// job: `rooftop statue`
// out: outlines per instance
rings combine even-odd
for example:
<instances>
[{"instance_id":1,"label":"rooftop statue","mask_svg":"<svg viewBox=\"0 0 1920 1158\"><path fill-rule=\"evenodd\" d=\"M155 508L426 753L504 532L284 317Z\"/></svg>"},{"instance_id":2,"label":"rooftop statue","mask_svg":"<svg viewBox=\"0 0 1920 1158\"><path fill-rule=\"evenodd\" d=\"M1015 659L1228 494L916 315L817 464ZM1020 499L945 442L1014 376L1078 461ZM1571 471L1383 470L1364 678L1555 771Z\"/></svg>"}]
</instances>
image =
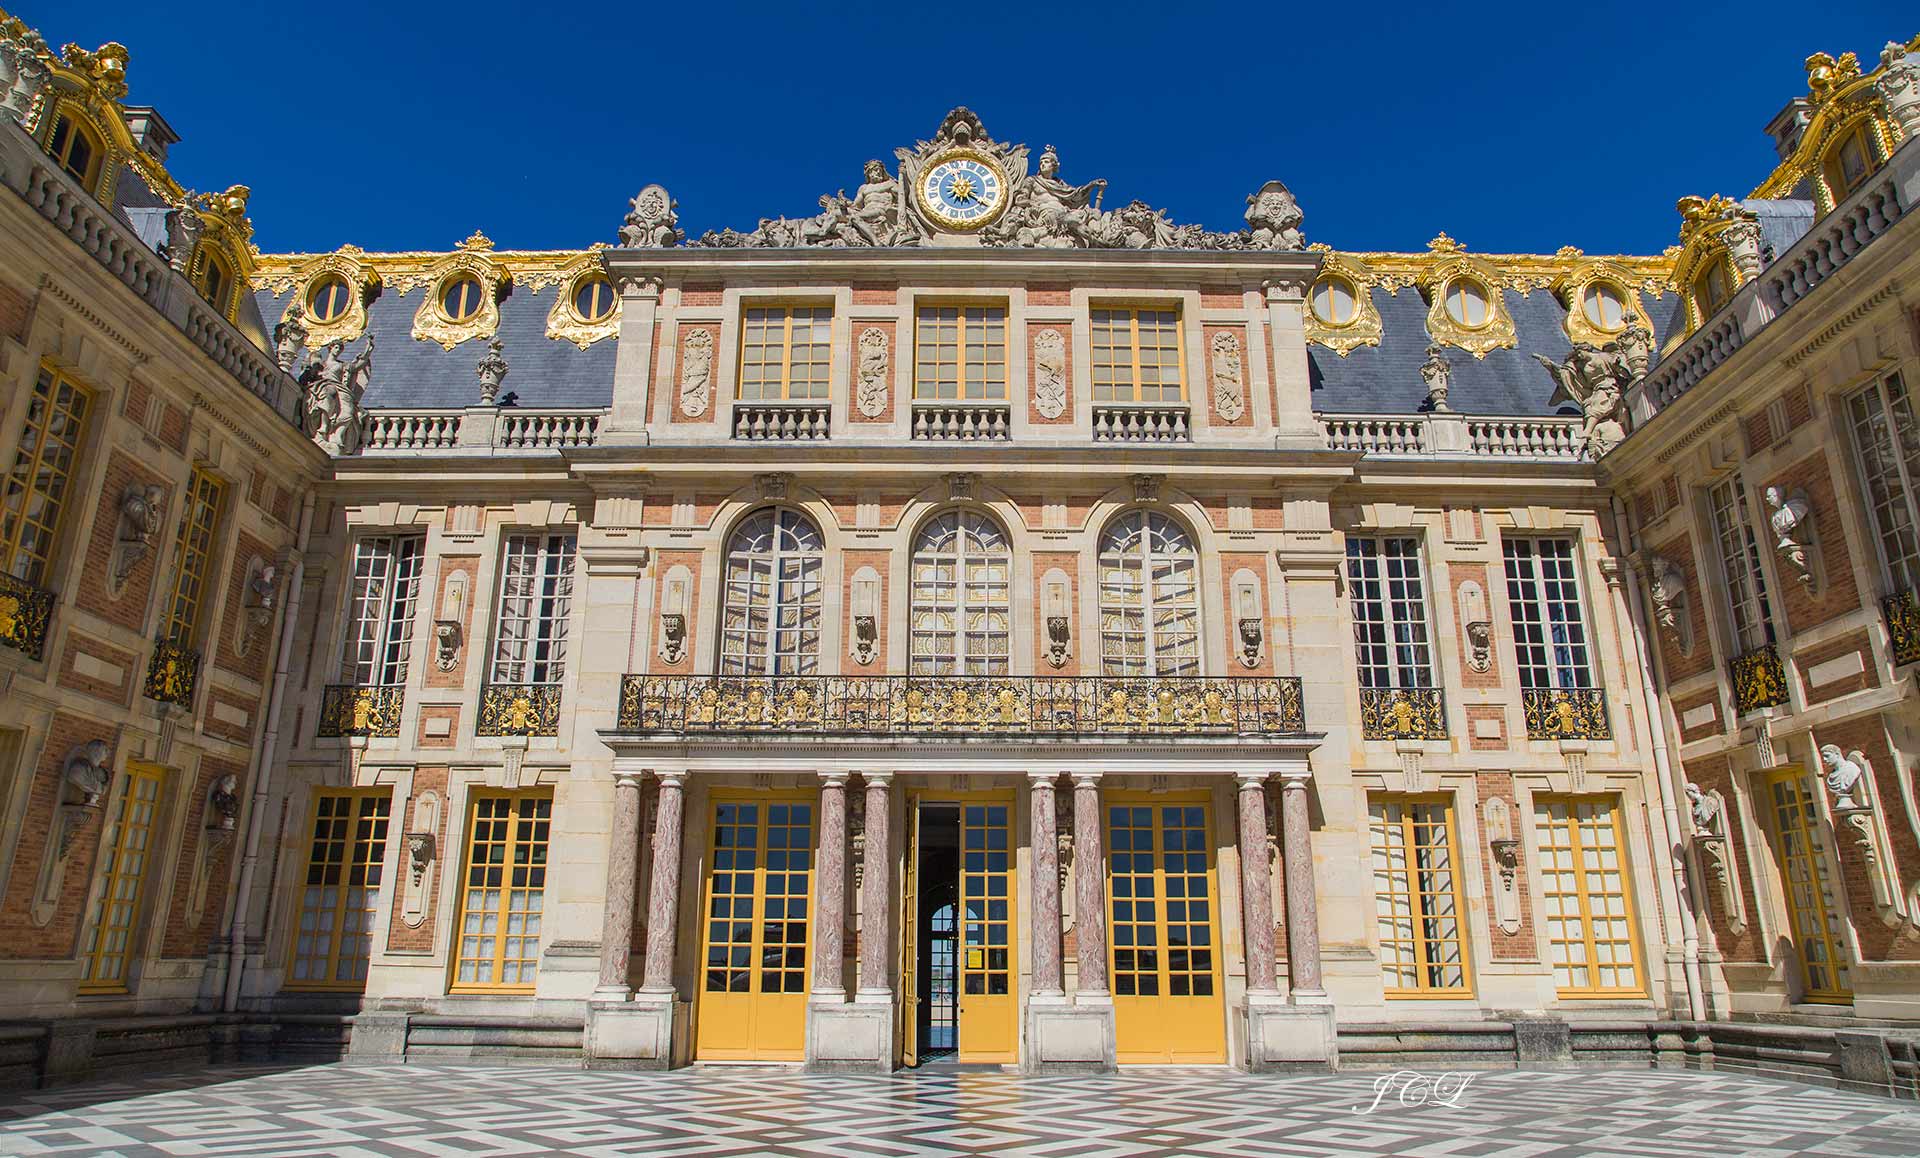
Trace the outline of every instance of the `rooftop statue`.
<instances>
[{"instance_id":1,"label":"rooftop statue","mask_svg":"<svg viewBox=\"0 0 1920 1158\"><path fill-rule=\"evenodd\" d=\"M308 435L320 446L336 457L358 453L360 400L369 378L374 339L370 332L363 350L350 360L343 357L345 340L332 342L319 353L311 356L299 379L304 391L304 410Z\"/></svg>"},{"instance_id":2,"label":"rooftop statue","mask_svg":"<svg viewBox=\"0 0 1920 1158\"><path fill-rule=\"evenodd\" d=\"M1625 439L1625 391L1634 378L1634 355L1617 340L1601 346L1577 342L1565 359L1557 363L1538 352L1530 355L1547 369L1557 387L1548 404L1571 401L1580 406L1585 419L1580 435L1586 455L1597 460Z\"/></svg>"}]
</instances>

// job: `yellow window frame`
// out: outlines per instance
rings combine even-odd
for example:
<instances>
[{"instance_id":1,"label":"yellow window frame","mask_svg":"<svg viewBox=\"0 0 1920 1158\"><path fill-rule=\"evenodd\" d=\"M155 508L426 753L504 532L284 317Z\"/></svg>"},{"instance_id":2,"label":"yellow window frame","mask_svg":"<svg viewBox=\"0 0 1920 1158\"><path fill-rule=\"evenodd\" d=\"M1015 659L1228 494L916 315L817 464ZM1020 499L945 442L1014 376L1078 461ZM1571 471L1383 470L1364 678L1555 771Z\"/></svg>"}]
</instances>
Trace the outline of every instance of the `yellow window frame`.
<instances>
[{"instance_id":1,"label":"yellow window frame","mask_svg":"<svg viewBox=\"0 0 1920 1158\"><path fill-rule=\"evenodd\" d=\"M79 457L94 396L91 390L49 364L43 363L34 385L0 515L0 567L23 582L37 586L45 581L53 550L62 531L73 486L73 466ZM58 455L49 456L50 443L67 452L67 465L62 469L57 463ZM29 525L39 530L38 545L26 541ZM64 392L70 392L75 404L62 405ZM35 496L39 497L40 518L33 514ZM57 476L58 486L49 486L47 482ZM58 432L62 428L69 434L64 440Z\"/></svg>"},{"instance_id":2,"label":"yellow window frame","mask_svg":"<svg viewBox=\"0 0 1920 1158\"><path fill-rule=\"evenodd\" d=\"M293 923L285 989L363 992L375 933L372 922L384 881L384 862L390 831L393 796L390 787L316 790L309 813L307 866ZM366 945L367 953L343 953L343 944L351 937ZM342 961L359 961L358 976L340 977ZM312 961L320 967L307 977L297 977L302 961ZM332 897L316 905L315 890L332 889ZM355 888L366 892L363 904L350 903ZM363 927L350 930L348 918L359 917ZM316 954L311 948L324 938L324 948Z\"/></svg>"},{"instance_id":3,"label":"yellow window frame","mask_svg":"<svg viewBox=\"0 0 1920 1158\"><path fill-rule=\"evenodd\" d=\"M1000 402L1008 399L1008 308L1003 301L921 301L915 308L914 398L919 401L960 402ZM954 396L940 395L941 371L952 369ZM968 354L977 328L983 359L974 363ZM944 342L939 331L942 326L953 326L954 342ZM996 325L1000 332L997 342L987 339L987 329ZM930 367L935 373L930 381L924 374ZM951 311L952 318L940 316Z\"/></svg>"},{"instance_id":4,"label":"yellow window frame","mask_svg":"<svg viewBox=\"0 0 1920 1158\"><path fill-rule=\"evenodd\" d=\"M1620 897L1634 985L1628 986L1569 986L1556 988L1560 998L1627 998L1647 996L1646 975L1630 867L1622 801L1618 796L1555 794L1535 796L1533 810L1539 870L1542 882L1538 923L1547 929L1549 966L1559 969L1552 929L1551 897L1568 896L1574 898L1579 916L1584 963L1590 978L1601 966L1596 952L1602 941L1594 936L1594 896L1588 859L1592 849L1582 841L1579 808L1607 808L1620 885ZM1555 892L1548 851L1565 847L1573 868L1574 892ZM1557 803L1565 806L1568 818L1563 825L1552 818L1551 807ZM1556 840L1561 831L1568 835L1565 845ZM1557 838L1553 845L1546 843L1551 835Z\"/></svg>"},{"instance_id":5,"label":"yellow window frame","mask_svg":"<svg viewBox=\"0 0 1920 1158\"><path fill-rule=\"evenodd\" d=\"M101 881L93 903L82 953L84 972L77 991L82 994L108 994L129 992L129 968L138 954L137 934L148 869L152 863L166 771L156 766L129 762L123 787L114 808L113 818L101 839Z\"/></svg>"},{"instance_id":6,"label":"yellow window frame","mask_svg":"<svg viewBox=\"0 0 1920 1158\"><path fill-rule=\"evenodd\" d=\"M826 401L830 396L832 373L834 311L832 305L770 302L746 302L742 308L738 348L740 353L736 375L736 398L743 402ZM827 358L824 377L818 380L819 393L796 396L794 392L794 321L803 311L808 324L825 321L828 327ZM769 396L770 381L764 378L755 385L759 396L750 398L746 394L749 350L758 349L762 355L750 364L759 367L769 367L773 364L765 355L776 347L769 339L755 345L748 342L756 312L765 315L759 322L763 333L771 333L775 314L779 314L779 391L777 397ZM815 380L809 377L805 382L810 388Z\"/></svg>"},{"instance_id":7,"label":"yellow window frame","mask_svg":"<svg viewBox=\"0 0 1920 1158\"><path fill-rule=\"evenodd\" d=\"M97 196L102 170L106 160L107 148L102 135L85 118L63 107L56 108L47 148L48 155L59 169L80 183L89 195ZM92 153L78 175L71 168L75 141L83 141ZM61 132L63 125L68 131L63 139Z\"/></svg>"},{"instance_id":8,"label":"yellow window frame","mask_svg":"<svg viewBox=\"0 0 1920 1158\"><path fill-rule=\"evenodd\" d=\"M160 638L188 647L193 647L207 599L207 584L211 577L214 542L224 504L225 484L197 465L192 471L187 485L185 509L176 535L174 577Z\"/></svg>"},{"instance_id":9,"label":"yellow window frame","mask_svg":"<svg viewBox=\"0 0 1920 1158\"><path fill-rule=\"evenodd\" d=\"M1805 771L1795 765L1773 769L1765 775L1767 820L1774 842L1774 858L1787 911L1790 936L1801 965L1804 1002L1823 1004L1852 1004L1855 994L1850 984L1853 962L1844 935L1835 928L1846 918L1834 908L1840 903L1836 891L1837 866L1829 859L1822 835L1808 814L1817 815L1816 789ZM1796 895L1797 883L1810 888L1817 912L1811 911ZM1832 981L1828 984L1815 984L1814 969L1823 969ZM1811 961L1810 950L1817 943L1825 959L1820 962ZM1793 793L1792 801L1781 801L1779 794L1784 787ZM1793 870L1800 867L1807 879L1796 883ZM1796 853L1789 848L1790 835L1800 851Z\"/></svg>"},{"instance_id":10,"label":"yellow window frame","mask_svg":"<svg viewBox=\"0 0 1920 1158\"><path fill-rule=\"evenodd\" d=\"M553 793L549 788L514 792L475 792L466 807L467 825L450 954L450 992L531 992L535 988L544 923L546 880L549 864ZM469 961L486 965L491 979L461 979L461 967ZM482 917L470 943L486 942L485 955L469 954L468 918ZM532 976L509 982L500 980L510 962ZM495 893L487 908L474 906L475 891ZM507 956L509 945L518 940L530 955ZM498 848L498 859L478 860L478 855ZM515 887L516 868L524 868L521 886ZM489 929L485 917L494 917Z\"/></svg>"},{"instance_id":11,"label":"yellow window frame","mask_svg":"<svg viewBox=\"0 0 1920 1158\"><path fill-rule=\"evenodd\" d=\"M1089 326L1092 342L1091 372L1093 380L1094 402L1173 406L1187 403L1188 398L1184 316L1179 304L1170 302L1133 305L1116 303L1096 305L1090 309ZM1170 400L1165 397L1148 402L1142 398L1141 315L1150 313L1171 315L1179 397ZM1126 384L1130 397L1120 397L1118 392L1123 383L1117 381L1105 384L1109 397L1101 398L1100 370L1098 337L1102 331L1102 314L1108 315L1104 323L1106 333L1117 339L1121 331L1114 323L1124 314L1130 363L1111 363L1114 370L1130 367L1130 376ZM1164 395L1166 383L1162 382L1158 387ZM1120 348L1116 340L1110 347L1116 351Z\"/></svg>"},{"instance_id":12,"label":"yellow window frame","mask_svg":"<svg viewBox=\"0 0 1920 1158\"><path fill-rule=\"evenodd\" d=\"M1374 842L1376 929L1380 922L1380 905L1394 896L1407 898L1415 930L1409 943L1417 976L1425 978L1450 966L1458 967L1461 981L1458 985L1421 984L1413 987L1384 985L1387 999L1470 998L1474 995L1474 979L1454 797L1446 794L1419 795L1378 793L1368 797L1369 821ZM1437 846L1420 840L1420 829L1433 829L1432 822L1419 819L1418 809L1439 807L1450 887L1444 892L1417 887L1417 852ZM1405 889L1381 893L1380 838L1397 834L1398 844L1393 846L1406 855L1399 875L1404 879ZM1454 932L1451 937L1425 935L1419 930L1432 918L1414 902L1421 897L1450 897ZM1372 805L1399 806L1399 817L1373 816ZM1457 950L1457 962L1447 962L1435 950L1450 941ZM1382 975L1384 980L1387 969L1384 943L1382 947Z\"/></svg>"},{"instance_id":13,"label":"yellow window frame","mask_svg":"<svg viewBox=\"0 0 1920 1158\"><path fill-rule=\"evenodd\" d=\"M1837 134L1822 155L1822 167L1831 200L1836 205L1866 184L1883 161L1878 155L1873 135L1869 130L1869 121L1862 118L1845 131ZM1862 167L1858 180L1850 183L1846 177L1843 150L1850 144L1858 146Z\"/></svg>"}]
</instances>

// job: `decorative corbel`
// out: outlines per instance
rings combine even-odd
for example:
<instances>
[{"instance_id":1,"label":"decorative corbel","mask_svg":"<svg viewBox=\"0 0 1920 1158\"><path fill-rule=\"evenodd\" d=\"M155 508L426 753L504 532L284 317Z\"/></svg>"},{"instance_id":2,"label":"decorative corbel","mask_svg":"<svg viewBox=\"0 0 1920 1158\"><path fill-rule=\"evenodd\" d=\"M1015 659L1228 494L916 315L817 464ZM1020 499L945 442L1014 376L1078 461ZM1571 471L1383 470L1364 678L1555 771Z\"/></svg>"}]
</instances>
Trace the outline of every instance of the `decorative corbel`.
<instances>
[{"instance_id":1,"label":"decorative corbel","mask_svg":"<svg viewBox=\"0 0 1920 1158\"><path fill-rule=\"evenodd\" d=\"M869 566L860 568L853 578L851 596L852 631L850 641L850 654L856 664L869 665L876 659L881 580L878 571Z\"/></svg>"},{"instance_id":2,"label":"decorative corbel","mask_svg":"<svg viewBox=\"0 0 1920 1158\"><path fill-rule=\"evenodd\" d=\"M1164 478L1159 474L1140 473L1130 476L1135 503L1153 503L1159 501L1161 489Z\"/></svg>"},{"instance_id":3,"label":"decorative corbel","mask_svg":"<svg viewBox=\"0 0 1920 1158\"><path fill-rule=\"evenodd\" d=\"M69 750L63 763L54 812L30 912L34 925L44 926L51 921L61 902L68 862L76 836L100 814L110 787L112 746L102 738L79 743Z\"/></svg>"},{"instance_id":4,"label":"decorative corbel","mask_svg":"<svg viewBox=\"0 0 1920 1158\"><path fill-rule=\"evenodd\" d=\"M946 476L949 494L949 502L957 503L974 501L976 497L978 475L970 472L953 472Z\"/></svg>"},{"instance_id":5,"label":"decorative corbel","mask_svg":"<svg viewBox=\"0 0 1920 1158\"><path fill-rule=\"evenodd\" d=\"M1496 920L1503 932L1511 936L1519 932L1522 922L1518 891L1518 879L1521 856L1521 842L1514 836L1512 807L1503 797L1489 797L1482 809L1483 821L1496 882L1493 899Z\"/></svg>"},{"instance_id":6,"label":"decorative corbel","mask_svg":"<svg viewBox=\"0 0 1920 1158\"><path fill-rule=\"evenodd\" d=\"M150 555L166 516L166 491L159 485L134 483L123 491L119 505L120 517L116 542L109 568L110 594L118 595L133 571Z\"/></svg>"},{"instance_id":7,"label":"decorative corbel","mask_svg":"<svg viewBox=\"0 0 1920 1158\"><path fill-rule=\"evenodd\" d=\"M1243 667L1253 670L1259 666L1264 650L1264 619L1259 581L1250 570L1241 569L1233 576L1233 594L1236 611L1236 623L1239 643L1238 658Z\"/></svg>"},{"instance_id":8,"label":"decorative corbel","mask_svg":"<svg viewBox=\"0 0 1920 1158\"><path fill-rule=\"evenodd\" d=\"M691 573L683 564L671 568L663 581L662 590L658 654L663 663L677 664L685 657L688 637L688 609L692 580Z\"/></svg>"},{"instance_id":9,"label":"decorative corbel","mask_svg":"<svg viewBox=\"0 0 1920 1158\"><path fill-rule=\"evenodd\" d=\"M235 641L235 653L242 657L249 655L258 640L271 629L276 604L278 568L274 563L257 556L248 561L238 635Z\"/></svg>"},{"instance_id":10,"label":"decorative corbel","mask_svg":"<svg viewBox=\"0 0 1920 1158\"><path fill-rule=\"evenodd\" d=\"M404 835L407 855L407 878L399 903L401 921L410 928L417 928L424 922L435 888L437 853L437 832L440 826L441 798L437 791L428 790L418 794L413 803L409 825Z\"/></svg>"},{"instance_id":11,"label":"decorative corbel","mask_svg":"<svg viewBox=\"0 0 1920 1158\"><path fill-rule=\"evenodd\" d=\"M1489 671L1492 663L1491 624L1489 620L1476 620L1466 623L1465 629L1469 647L1468 666L1477 673L1485 673Z\"/></svg>"},{"instance_id":12,"label":"decorative corbel","mask_svg":"<svg viewBox=\"0 0 1920 1158\"><path fill-rule=\"evenodd\" d=\"M1046 638L1045 658L1048 664L1056 669L1064 667L1069 657L1072 637L1070 583L1065 573L1057 568L1049 571L1043 579L1041 604Z\"/></svg>"},{"instance_id":13,"label":"decorative corbel","mask_svg":"<svg viewBox=\"0 0 1920 1158\"><path fill-rule=\"evenodd\" d=\"M409 883L412 888L418 889L424 881L425 875L435 859L436 849L436 838L433 832L409 832L405 834L408 855Z\"/></svg>"},{"instance_id":14,"label":"decorative corbel","mask_svg":"<svg viewBox=\"0 0 1920 1158\"><path fill-rule=\"evenodd\" d=\"M463 634L461 624L458 620L448 619L441 619L434 622L435 658L435 667L442 672L451 672L456 667Z\"/></svg>"},{"instance_id":15,"label":"decorative corbel","mask_svg":"<svg viewBox=\"0 0 1920 1158\"><path fill-rule=\"evenodd\" d=\"M1885 852L1889 841L1874 801L1870 764L1862 751L1854 750L1843 754L1838 745L1828 744L1819 747L1819 756L1825 768L1824 784L1831 797L1830 812L1837 836L1848 838L1857 850L1871 890L1875 908L1889 927L1897 926L1910 915L1900 890L1896 868Z\"/></svg>"},{"instance_id":16,"label":"decorative corbel","mask_svg":"<svg viewBox=\"0 0 1920 1158\"><path fill-rule=\"evenodd\" d=\"M788 497L790 486L794 476L787 472L769 472L756 475L755 482L759 498L764 501L777 501L784 500Z\"/></svg>"}]
</instances>

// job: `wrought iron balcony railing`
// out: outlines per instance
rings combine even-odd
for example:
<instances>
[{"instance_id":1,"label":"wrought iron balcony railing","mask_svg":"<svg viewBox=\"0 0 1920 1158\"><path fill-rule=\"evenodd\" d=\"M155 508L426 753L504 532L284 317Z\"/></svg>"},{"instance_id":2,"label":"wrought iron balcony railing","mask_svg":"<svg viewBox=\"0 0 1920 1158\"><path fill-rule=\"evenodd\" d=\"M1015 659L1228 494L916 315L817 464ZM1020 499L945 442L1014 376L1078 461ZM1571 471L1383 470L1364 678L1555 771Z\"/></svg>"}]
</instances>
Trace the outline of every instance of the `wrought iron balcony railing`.
<instances>
[{"instance_id":1,"label":"wrought iron balcony railing","mask_svg":"<svg viewBox=\"0 0 1920 1158\"><path fill-rule=\"evenodd\" d=\"M558 732L562 685L555 683L537 684L490 684L483 687L475 733L481 736L556 736Z\"/></svg>"},{"instance_id":2,"label":"wrought iron balcony railing","mask_svg":"<svg viewBox=\"0 0 1920 1158\"><path fill-rule=\"evenodd\" d=\"M1884 598L1882 602L1883 615L1888 633L1893 662L1896 667L1920 661L1920 601L1912 590L1897 592Z\"/></svg>"},{"instance_id":3,"label":"wrought iron balcony railing","mask_svg":"<svg viewBox=\"0 0 1920 1158\"><path fill-rule=\"evenodd\" d=\"M1785 671L1776 649L1771 645L1764 645L1735 656L1729 663L1736 714L1742 714L1785 703L1789 700Z\"/></svg>"},{"instance_id":4,"label":"wrought iron balcony railing","mask_svg":"<svg viewBox=\"0 0 1920 1158\"><path fill-rule=\"evenodd\" d=\"M396 685L326 685L315 735L321 738L354 737L398 737L400 728L400 718L404 700L404 689Z\"/></svg>"},{"instance_id":5,"label":"wrought iron balcony railing","mask_svg":"<svg viewBox=\"0 0 1920 1158\"><path fill-rule=\"evenodd\" d=\"M1523 689L1523 711L1529 738L1553 740L1605 740L1611 737L1604 693L1601 689L1588 688L1550 689Z\"/></svg>"},{"instance_id":6,"label":"wrought iron balcony railing","mask_svg":"<svg viewBox=\"0 0 1920 1158\"><path fill-rule=\"evenodd\" d=\"M36 587L0 571L0 644L22 652L36 662L43 657L55 597L53 592Z\"/></svg>"},{"instance_id":7,"label":"wrought iron balcony railing","mask_svg":"<svg viewBox=\"0 0 1920 1158\"><path fill-rule=\"evenodd\" d=\"M156 642L144 683L144 694L147 698L185 708L191 707L201 660L200 654L175 641L162 640Z\"/></svg>"},{"instance_id":8,"label":"wrought iron balcony railing","mask_svg":"<svg viewBox=\"0 0 1920 1158\"><path fill-rule=\"evenodd\" d=\"M1431 688L1399 689L1361 688L1360 693L1361 718L1364 738L1370 740L1444 740L1448 735L1442 691Z\"/></svg>"},{"instance_id":9,"label":"wrought iron balcony railing","mask_svg":"<svg viewBox=\"0 0 1920 1158\"><path fill-rule=\"evenodd\" d=\"M1290 736L1306 732L1299 677L953 677L901 676L685 677L629 674L623 678L617 726L622 731L647 734L893 734L948 735L1005 734L1064 736L1105 735Z\"/></svg>"}]
</instances>

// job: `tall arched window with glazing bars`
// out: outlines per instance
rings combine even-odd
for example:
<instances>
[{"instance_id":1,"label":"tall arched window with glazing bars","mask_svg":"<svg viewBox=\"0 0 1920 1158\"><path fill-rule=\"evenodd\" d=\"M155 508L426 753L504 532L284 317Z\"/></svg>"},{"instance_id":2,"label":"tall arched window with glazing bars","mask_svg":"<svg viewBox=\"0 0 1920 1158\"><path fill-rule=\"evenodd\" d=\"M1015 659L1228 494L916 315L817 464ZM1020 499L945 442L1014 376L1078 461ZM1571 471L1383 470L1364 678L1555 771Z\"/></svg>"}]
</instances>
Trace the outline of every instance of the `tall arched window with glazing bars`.
<instances>
[{"instance_id":1,"label":"tall arched window with glazing bars","mask_svg":"<svg viewBox=\"0 0 1920 1158\"><path fill-rule=\"evenodd\" d=\"M1009 580L1012 553L1004 529L990 517L973 511L952 510L927 521L915 539L912 556L912 619L910 675L1009 675L1010 629Z\"/></svg>"},{"instance_id":2,"label":"tall arched window with glazing bars","mask_svg":"<svg viewBox=\"0 0 1920 1158\"><path fill-rule=\"evenodd\" d=\"M734 531L727 548L719 670L722 675L807 675L817 673L822 619L823 539L815 524L798 511L771 507L748 516Z\"/></svg>"},{"instance_id":3,"label":"tall arched window with glazing bars","mask_svg":"<svg viewBox=\"0 0 1920 1158\"><path fill-rule=\"evenodd\" d=\"M1109 676L1200 676L1198 558L1192 535L1176 521L1155 510L1131 510L1115 518L1102 533L1099 549L1102 674Z\"/></svg>"}]
</instances>

